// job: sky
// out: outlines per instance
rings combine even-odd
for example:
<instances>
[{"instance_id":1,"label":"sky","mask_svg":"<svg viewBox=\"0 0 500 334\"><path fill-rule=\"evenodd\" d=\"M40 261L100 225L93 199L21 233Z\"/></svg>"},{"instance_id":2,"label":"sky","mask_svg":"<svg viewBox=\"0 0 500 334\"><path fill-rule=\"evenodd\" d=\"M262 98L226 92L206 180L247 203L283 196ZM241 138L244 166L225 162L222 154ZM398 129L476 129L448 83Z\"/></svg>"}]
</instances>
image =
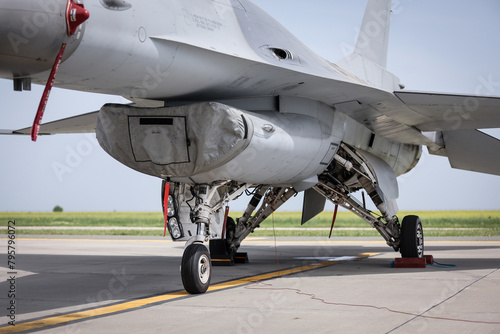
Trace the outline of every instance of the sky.
<instances>
[{"instance_id":1,"label":"sky","mask_svg":"<svg viewBox=\"0 0 500 334\"><path fill-rule=\"evenodd\" d=\"M160 179L138 173L122 165L109 156L99 147L94 134L43 136L34 144L28 136L0 136L0 211L51 211L55 205L60 205L66 211L161 211ZM446 0L394 0L389 47L388 69L397 75L409 90L472 94L480 87L490 95L500 97L500 3L496 0L468 1ZM415 169L399 178L400 196L398 203L401 210L500 210L500 177L451 169L446 158L431 156L424 150L424 155ZM354 43L364 11L366 1L286 0L258 0L254 2L273 16L314 51L327 60L334 62L342 58ZM12 81L0 80L0 129L18 129L31 125L44 87L34 85L31 92L12 92ZM121 97L53 89L43 120L46 122L97 110L105 103L125 103ZM303 198L299 195L288 202L282 210L301 211ZM231 205L231 210L244 210L248 199L242 198ZM492 134L499 137L500 130L492 130ZM333 210L333 205L328 203L326 210Z\"/></svg>"}]
</instances>

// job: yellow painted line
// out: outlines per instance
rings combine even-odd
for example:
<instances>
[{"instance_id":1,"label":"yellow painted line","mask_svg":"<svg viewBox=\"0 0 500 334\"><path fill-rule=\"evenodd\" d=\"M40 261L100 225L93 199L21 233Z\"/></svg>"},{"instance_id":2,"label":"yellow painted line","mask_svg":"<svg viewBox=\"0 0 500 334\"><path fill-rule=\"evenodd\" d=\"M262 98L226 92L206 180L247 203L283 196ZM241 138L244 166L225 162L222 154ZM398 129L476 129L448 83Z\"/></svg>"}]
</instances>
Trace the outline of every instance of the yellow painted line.
<instances>
[{"instance_id":1,"label":"yellow painted line","mask_svg":"<svg viewBox=\"0 0 500 334\"><path fill-rule=\"evenodd\" d=\"M258 282L258 281L267 280L278 277L311 270L317 269L335 264L342 262L343 261L324 261L326 262L299 267L269 273L236 280L218 284L211 286L207 291L215 291L228 288L235 287L241 285ZM378 255L380 253L365 253L355 256L356 259L361 259L366 258L372 256Z\"/></svg>"},{"instance_id":2,"label":"yellow painted line","mask_svg":"<svg viewBox=\"0 0 500 334\"><path fill-rule=\"evenodd\" d=\"M182 291L164 295L142 299L94 309L91 310L56 316L34 321L28 322L0 328L0 333L15 333L45 327L62 324L74 321L110 314L132 309L159 302L166 301L189 295L186 291Z\"/></svg>"},{"instance_id":3,"label":"yellow painted line","mask_svg":"<svg viewBox=\"0 0 500 334\"><path fill-rule=\"evenodd\" d=\"M7 333L14 333L31 330L68 323L74 321L82 320L129 310L161 302L163 302L190 295L185 291L179 291L173 293L126 302L109 306L100 307L94 309L57 316L50 317L38 320L18 324L11 326L0 327L0 334ZM212 285L208 290L209 292L226 289L283 276L324 267L343 262L341 261L327 261L320 263L294 268L282 270L265 274L249 277ZM361 259L380 254L378 253L363 253L354 257L357 259Z\"/></svg>"}]
</instances>

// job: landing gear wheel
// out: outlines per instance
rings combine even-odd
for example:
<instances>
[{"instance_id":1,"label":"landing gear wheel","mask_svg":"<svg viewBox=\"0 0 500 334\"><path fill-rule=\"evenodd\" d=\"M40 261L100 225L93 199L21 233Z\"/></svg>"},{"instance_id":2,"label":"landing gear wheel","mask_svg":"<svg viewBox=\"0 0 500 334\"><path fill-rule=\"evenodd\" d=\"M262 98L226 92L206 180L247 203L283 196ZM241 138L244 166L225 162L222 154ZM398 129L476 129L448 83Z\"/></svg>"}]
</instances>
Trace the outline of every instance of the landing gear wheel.
<instances>
[{"instance_id":1,"label":"landing gear wheel","mask_svg":"<svg viewBox=\"0 0 500 334\"><path fill-rule=\"evenodd\" d=\"M419 216L410 215L405 217L402 222L401 233L400 252L403 258L422 258L424 254L424 238L422 225Z\"/></svg>"},{"instance_id":2,"label":"landing gear wheel","mask_svg":"<svg viewBox=\"0 0 500 334\"><path fill-rule=\"evenodd\" d=\"M183 285L187 292L191 294L200 294L206 292L210 285L211 275L211 261L209 251L203 244L196 243L188 246L185 250L182 258L181 269L181 274Z\"/></svg>"}]
</instances>

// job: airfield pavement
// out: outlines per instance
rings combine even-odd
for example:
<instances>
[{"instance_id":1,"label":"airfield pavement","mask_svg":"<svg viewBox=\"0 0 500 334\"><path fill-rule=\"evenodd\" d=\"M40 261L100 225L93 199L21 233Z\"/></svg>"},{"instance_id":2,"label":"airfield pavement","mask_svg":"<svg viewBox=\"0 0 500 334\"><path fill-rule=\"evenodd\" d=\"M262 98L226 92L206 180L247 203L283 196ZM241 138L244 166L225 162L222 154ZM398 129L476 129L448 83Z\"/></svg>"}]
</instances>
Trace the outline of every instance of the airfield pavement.
<instances>
[{"instance_id":1,"label":"airfield pavement","mask_svg":"<svg viewBox=\"0 0 500 334\"><path fill-rule=\"evenodd\" d=\"M17 236L15 265L13 269L7 269L7 239L4 235L0 242L0 299L1 303L0 334L21 331L48 333L286 333L500 333L500 238L446 238L426 240L425 253L433 255L436 261L457 267L428 266L420 269L395 269L390 264L398 255L377 238L334 238L332 242L324 238L280 238L275 242L273 238L250 238L239 249L248 253L250 263L226 267L213 267L212 290L204 295L189 296L183 290L179 269L183 246L158 237L85 237L77 236L51 237ZM14 317L16 326L8 326L9 314ZM14 301L15 311L8 309Z\"/></svg>"}]
</instances>

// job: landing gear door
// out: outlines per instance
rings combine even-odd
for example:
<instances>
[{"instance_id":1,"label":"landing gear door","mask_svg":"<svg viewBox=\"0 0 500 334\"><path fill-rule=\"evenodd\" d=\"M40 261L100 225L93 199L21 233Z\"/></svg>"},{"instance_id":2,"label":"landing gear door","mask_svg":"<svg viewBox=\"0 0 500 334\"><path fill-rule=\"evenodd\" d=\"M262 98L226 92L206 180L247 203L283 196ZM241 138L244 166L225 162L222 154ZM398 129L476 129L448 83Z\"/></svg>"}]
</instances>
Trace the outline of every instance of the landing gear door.
<instances>
[{"instance_id":1,"label":"landing gear door","mask_svg":"<svg viewBox=\"0 0 500 334\"><path fill-rule=\"evenodd\" d=\"M395 172L393 170L386 162L374 155L364 151L358 150L359 153L367 160L374 172L380 189L383 193L386 200L396 200L399 196L399 189Z\"/></svg>"}]
</instances>

